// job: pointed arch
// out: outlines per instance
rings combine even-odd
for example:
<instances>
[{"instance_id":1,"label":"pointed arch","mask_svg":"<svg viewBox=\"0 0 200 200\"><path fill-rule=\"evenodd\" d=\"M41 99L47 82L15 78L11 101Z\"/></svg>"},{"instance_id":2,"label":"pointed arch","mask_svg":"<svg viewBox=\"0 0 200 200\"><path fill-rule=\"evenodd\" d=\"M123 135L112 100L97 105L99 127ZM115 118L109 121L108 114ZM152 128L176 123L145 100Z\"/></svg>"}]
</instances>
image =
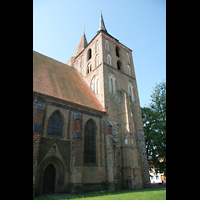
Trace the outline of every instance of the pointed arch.
<instances>
[{"instance_id":1,"label":"pointed arch","mask_svg":"<svg viewBox=\"0 0 200 200\"><path fill-rule=\"evenodd\" d=\"M55 167L51 164L50 164L45 168L44 173L43 180L42 193L42 194L53 193L54 193L55 187L55 180L56 172Z\"/></svg>"},{"instance_id":2,"label":"pointed arch","mask_svg":"<svg viewBox=\"0 0 200 200\"><path fill-rule=\"evenodd\" d=\"M107 54L107 63L108 65L112 65L112 58L110 54Z\"/></svg>"},{"instance_id":3,"label":"pointed arch","mask_svg":"<svg viewBox=\"0 0 200 200\"><path fill-rule=\"evenodd\" d=\"M96 48L94 49L96 49L96 53L98 53L100 48L99 41L97 40L96 44Z\"/></svg>"},{"instance_id":4,"label":"pointed arch","mask_svg":"<svg viewBox=\"0 0 200 200\"><path fill-rule=\"evenodd\" d=\"M130 57L129 53L126 53L126 57L127 63L130 63Z\"/></svg>"},{"instance_id":5,"label":"pointed arch","mask_svg":"<svg viewBox=\"0 0 200 200\"><path fill-rule=\"evenodd\" d=\"M87 53L87 60L91 59L92 57L92 52L91 48L90 48Z\"/></svg>"},{"instance_id":6,"label":"pointed arch","mask_svg":"<svg viewBox=\"0 0 200 200\"><path fill-rule=\"evenodd\" d=\"M105 40L105 50L109 51L109 44L108 40Z\"/></svg>"},{"instance_id":7,"label":"pointed arch","mask_svg":"<svg viewBox=\"0 0 200 200\"><path fill-rule=\"evenodd\" d=\"M86 73L89 74L92 70L92 64L90 63L88 63Z\"/></svg>"},{"instance_id":8,"label":"pointed arch","mask_svg":"<svg viewBox=\"0 0 200 200\"><path fill-rule=\"evenodd\" d=\"M63 128L63 117L60 112L61 111L57 110L53 112L50 117L48 121L48 133L46 134L51 135L58 136L62 136Z\"/></svg>"},{"instance_id":9,"label":"pointed arch","mask_svg":"<svg viewBox=\"0 0 200 200\"><path fill-rule=\"evenodd\" d=\"M108 78L109 76L109 92L116 94L116 78L114 74L113 73L109 73Z\"/></svg>"},{"instance_id":10,"label":"pointed arch","mask_svg":"<svg viewBox=\"0 0 200 200\"><path fill-rule=\"evenodd\" d=\"M95 75L92 80L90 86L94 93L99 94L100 93L99 86L99 77Z\"/></svg>"},{"instance_id":11,"label":"pointed arch","mask_svg":"<svg viewBox=\"0 0 200 200\"><path fill-rule=\"evenodd\" d=\"M120 50L118 46L117 45L115 49L116 51L116 56L119 57L120 57L120 52L119 54Z\"/></svg>"},{"instance_id":12,"label":"pointed arch","mask_svg":"<svg viewBox=\"0 0 200 200\"><path fill-rule=\"evenodd\" d=\"M93 119L89 119L85 124L84 133L84 163L87 164L95 164L96 162L96 124Z\"/></svg>"},{"instance_id":13,"label":"pointed arch","mask_svg":"<svg viewBox=\"0 0 200 200\"><path fill-rule=\"evenodd\" d=\"M56 193L57 189L59 189L63 187L64 187L65 176L67 176L67 182L69 182L69 169L60 158L54 155L51 155L44 159L38 166L38 171L36 179L36 195L38 195L42 194L43 181L45 170L50 164L55 168L56 176L55 182L55 186L54 190Z\"/></svg>"},{"instance_id":14,"label":"pointed arch","mask_svg":"<svg viewBox=\"0 0 200 200\"><path fill-rule=\"evenodd\" d=\"M98 67L100 63L99 62L99 55L97 54L95 58L96 67Z\"/></svg>"},{"instance_id":15,"label":"pointed arch","mask_svg":"<svg viewBox=\"0 0 200 200\"><path fill-rule=\"evenodd\" d=\"M128 84L128 93L131 97L131 100L134 101L134 94L133 89L133 85L130 81Z\"/></svg>"},{"instance_id":16,"label":"pointed arch","mask_svg":"<svg viewBox=\"0 0 200 200\"><path fill-rule=\"evenodd\" d=\"M127 71L128 75L132 76L131 75L131 68L128 64L127 67Z\"/></svg>"},{"instance_id":17,"label":"pointed arch","mask_svg":"<svg viewBox=\"0 0 200 200\"><path fill-rule=\"evenodd\" d=\"M82 56L80 62L80 68L82 68L84 64L84 56Z\"/></svg>"}]
</instances>

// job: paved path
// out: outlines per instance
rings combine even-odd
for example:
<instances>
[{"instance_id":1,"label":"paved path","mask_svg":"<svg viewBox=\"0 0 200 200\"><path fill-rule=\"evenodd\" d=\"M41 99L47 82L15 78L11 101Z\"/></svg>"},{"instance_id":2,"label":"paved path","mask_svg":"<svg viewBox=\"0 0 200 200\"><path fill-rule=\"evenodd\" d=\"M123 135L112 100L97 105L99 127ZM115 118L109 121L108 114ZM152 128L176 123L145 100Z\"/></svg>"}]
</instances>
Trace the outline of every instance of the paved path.
<instances>
[{"instance_id":1,"label":"paved path","mask_svg":"<svg viewBox=\"0 0 200 200\"><path fill-rule=\"evenodd\" d=\"M53 199L69 199L73 198L78 197L82 198L80 197L95 196L102 196L103 194L103 192L99 194L74 194L74 195L69 193L55 194L43 195L49 197ZM162 183L164 184L151 184L151 189L137 190L133 190L127 191L127 190L123 192L123 191L116 193L114 194L119 194L133 192L151 191L154 190L161 190L166 189L166 183ZM113 193L107 193L104 195L108 195Z\"/></svg>"}]
</instances>

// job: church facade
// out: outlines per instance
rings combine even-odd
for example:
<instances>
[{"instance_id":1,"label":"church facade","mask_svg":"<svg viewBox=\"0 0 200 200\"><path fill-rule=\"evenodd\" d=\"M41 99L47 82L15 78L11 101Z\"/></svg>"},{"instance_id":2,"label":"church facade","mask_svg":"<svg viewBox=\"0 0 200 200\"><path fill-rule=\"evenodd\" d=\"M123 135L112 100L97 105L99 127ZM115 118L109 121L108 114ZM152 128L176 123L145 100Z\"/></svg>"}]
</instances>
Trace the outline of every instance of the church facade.
<instances>
[{"instance_id":1,"label":"church facade","mask_svg":"<svg viewBox=\"0 0 200 200\"><path fill-rule=\"evenodd\" d=\"M38 195L57 192L70 192L74 193L99 190L133 189L146 187L150 184L149 173L142 120L139 99L132 55L132 50L122 44L115 38L108 33L101 12L99 26L96 36L88 43L84 32L72 58L65 64L33 51L33 196Z\"/></svg>"}]
</instances>

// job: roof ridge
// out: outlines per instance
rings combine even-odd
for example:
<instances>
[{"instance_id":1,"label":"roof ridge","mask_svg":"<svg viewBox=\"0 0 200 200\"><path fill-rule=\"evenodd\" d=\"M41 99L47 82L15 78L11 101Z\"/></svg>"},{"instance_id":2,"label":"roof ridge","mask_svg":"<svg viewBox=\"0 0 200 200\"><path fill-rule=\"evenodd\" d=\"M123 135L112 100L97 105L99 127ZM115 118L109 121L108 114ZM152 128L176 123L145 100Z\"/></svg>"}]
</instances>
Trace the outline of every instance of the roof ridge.
<instances>
[{"instance_id":1,"label":"roof ridge","mask_svg":"<svg viewBox=\"0 0 200 200\"><path fill-rule=\"evenodd\" d=\"M32 51L48 58L53 60L54 61L58 62L67 66L71 68L73 68L71 66L67 64L62 62L50 57L38 52L34 50Z\"/></svg>"}]
</instances>

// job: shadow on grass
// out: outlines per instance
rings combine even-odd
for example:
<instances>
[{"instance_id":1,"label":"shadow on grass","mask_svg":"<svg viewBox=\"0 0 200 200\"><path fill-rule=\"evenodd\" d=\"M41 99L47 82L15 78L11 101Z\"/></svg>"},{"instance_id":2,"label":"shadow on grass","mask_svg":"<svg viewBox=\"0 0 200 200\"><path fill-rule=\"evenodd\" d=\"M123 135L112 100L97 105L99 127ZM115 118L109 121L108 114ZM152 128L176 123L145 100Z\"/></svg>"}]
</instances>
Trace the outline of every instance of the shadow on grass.
<instances>
[{"instance_id":1,"label":"shadow on grass","mask_svg":"<svg viewBox=\"0 0 200 200\"><path fill-rule=\"evenodd\" d=\"M167 188L153 188L149 187L147 188L138 189L130 190L123 190L107 191L109 190L103 191L90 192L77 194L66 193L66 197L61 197L60 199L64 200L67 199L84 198L90 197L101 196L114 195L128 193L146 192L153 191L162 190ZM55 198L53 198L46 196L39 196L41 197L36 197L32 200L55 200ZM63 193L62 193L63 195L65 194ZM52 194L55 195L56 195L56 194ZM59 194L57 194L58 195L59 197Z\"/></svg>"}]
</instances>

